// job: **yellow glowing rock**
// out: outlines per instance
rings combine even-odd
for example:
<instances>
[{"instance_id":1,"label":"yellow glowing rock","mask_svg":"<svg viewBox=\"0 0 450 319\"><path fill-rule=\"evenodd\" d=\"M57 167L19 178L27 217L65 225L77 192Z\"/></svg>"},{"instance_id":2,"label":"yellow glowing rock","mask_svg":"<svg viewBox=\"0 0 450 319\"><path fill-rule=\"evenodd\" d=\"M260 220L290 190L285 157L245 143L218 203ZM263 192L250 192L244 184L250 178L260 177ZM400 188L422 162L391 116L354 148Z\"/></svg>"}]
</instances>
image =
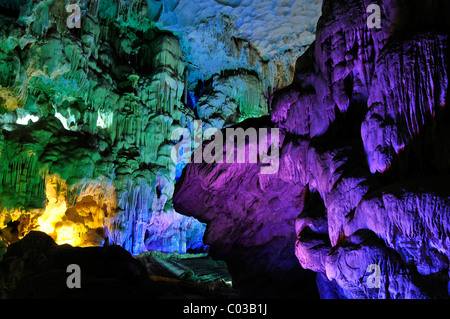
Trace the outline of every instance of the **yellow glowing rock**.
<instances>
[{"instance_id":1,"label":"yellow glowing rock","mask_svg":"<svg viewBox=\"0 0 450 319\"><path fill-rule=\"evenodd\" d=\"M66 182L57 175L50 175L46 177L46 192L47 204L44 211L38 220L38 230L45 232L54 238L57 244L69 244L73 246L94 246L99 245L106 216L108 213L111 215L116 206L115 191L111 184L101 180L96 182L92 181L81 183L71 187L69 191ZM77 193L77 195L69 201L68 193ZM72 202L73 206L67 203Z\"/></svg>"},{"instance_id":2,"label":"yellow glowing rock","mask_svg":"<svg viewBox=\"0 0 450 319\"><path fill-rule=\"evenodd\" d=\"M0 85L0 106L7 110L8 111L12 111L16 109L19 105L20 99L19 101L19 97L14 94L11 90L5 88Z\"/></svg>"},{"instance_id":3,"label":"yellow glowing rock","mask_svg":"<svg viewBox=\"0 0 450 319\"><path fill-rule=\"evenodd\" d=\"M59 181L59 178L55 175L53 176L47 176L46 183L46 189L47 205L43 214L38 220L39 230L45 232L53 237L55 230L55 224L62 219L65 214L67 207L65 199L67 194L67 187L64 182ZM57 242L58 244L57 238L54 238Z\"/></svg>"}]
</instances>

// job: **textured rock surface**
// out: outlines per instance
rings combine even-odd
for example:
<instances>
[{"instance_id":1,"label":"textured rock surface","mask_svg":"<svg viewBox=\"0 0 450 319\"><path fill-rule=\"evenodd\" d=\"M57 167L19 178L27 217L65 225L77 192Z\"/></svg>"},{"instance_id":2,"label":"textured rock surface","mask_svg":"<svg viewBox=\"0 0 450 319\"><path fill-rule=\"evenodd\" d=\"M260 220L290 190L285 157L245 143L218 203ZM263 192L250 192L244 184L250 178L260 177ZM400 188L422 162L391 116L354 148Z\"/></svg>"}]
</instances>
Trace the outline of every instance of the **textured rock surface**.
<instances>
[{"instance_id":1,"label":"textured rock surface","mask_svg":"<svg viewBox=\"0 0 450 319\"><path fill-rule=\"evenodd\" d=\"M23 2L17 17L1 16L1 34L2 76L0 86L1 120L2 133L0 139L2 228L11 222L20 221L18 238L34 228L50 233L58 243L70 243L74 245L100 245L105 242L119 244L135 255L150 248L169 252L206 249L202 242L205 225L175 212L170 202L172 195L177 167L170 157L172 144L170 137L173 129L186 126L195 116L194 111L181 102L185 93L185 68L179 39L170 32L158 30L138 8L143 3L137 2L124 7L102 1L99 9L95 1L84 7L80 29L69 29L66 24L67 15L64 1Z\"/></svg>"},{"instance_id":2,"label":"textured rock surface","mask_svg":"<svg viewBox=\"0 0 450 319\"><path fill-rule=\"evenodd\" d=\"M245 70L230 71L224 72L219 76L214 77L211 92L205 92L203 96L199 98L197 110L199 116L205 123L204 128L221 128L248 118L264 116L268 113L268 107L262 84L257 75L249 72Z\"/></svg>"},{"instance_id":3,"label":"textured rock surface","mask_svg":"<svg viewBox=\"0 0 450 319\"><path fill-rule=\"evenodd\" d=\"M43 230L59 244L67 243L76 246L120 245L133 254L148 250L168 252L204 251L208 249L202 240L206 225L191 217L181 215L173 208L172 199L176 179L180 177L183 165L172 162L171 151L175 141L171 141L171 133L178 128L193 130L193 119L203 119L204 128L213 127L221 128L247 119L269 114L272 92L292 81L294 59L311 43L315 23L320 13L320 2L314 1L297 6L295 13L287 8L295 2L277 4L276 13L271 2L214 3L214 10L208 1L199 2L200 14L193 14L191 23L186 20L181 24L169 18L186 6L193 8L187 2L167 1L158 4L154 1L92 1L81 4L81 29L67 27L66 1L1 1L0 6L0 181L0 223L4 245L16 242L32 230ZM294 250L282 239L273 246L279 246L282 253ZM289 37L285 32L294 20L303 26L296 31L289 27ZM295 257L291 252L288 268L298 268ZM276 22L280 30L277 34L268 31L277 27L266 21ZM268 251L261 255L255 254L254 260L268 256ZM190 32L181 32L176 26L188 27ZM295 214L289 211L291 224ZM289 17L285 24L279 17ZM300 13L303 19L293 18Z\"/></svg>"},{"instance_id":4,"label":"textured rock surface","mask_svg":"<svg viewBox=\"0 0 450 319\"><path fill-rule=\"evenodd\" d=\"M151 1L91 1L82 5L81 29L68 29L65 1L1 1L0 34L0 220L2 228L2 253L10 244L3 266L14 265L14 249L31 230L45 231L57 242L85 246L117 244L134 254L151 249L169 252L204 251L209 244L211 256L227 261L234 281L242 296L350 298L440 298L449 296L449 194L446 180L450 173L450 113L447 108L450 5L444 1L412 1L378 0L324 1L314 43L312 38L321 2L315 1L259 1L241 0ZM203 127L280 128L280 154L274 174L261 174L262 163L190 164L174 163L171 157L174 143L171 134L175 129L186 128L193 134L193 119L203 119ZM27 281L19 269L9 286L7 294L27 294ZM367 8L372 3L381 7L381 28L369 28ZM43 256L56 246L46 236ZM190 156L184 149L180 157Z\"/></svg>"},{"instance_id":5,"label":"textured rock surface","mask_svg":"<svg viewBox=\"0 0 450 319\"><path fill-rule=\"evenodd\" d=\"M356 1L352 7L326 1L323 10L331 10L319 21L315 52L304 58L318 60L316 69L327 80L315 79L312 70L299 68L297 90L291 89L289 94L278 96L273 119L285 125L286 129L312 137L309 149L317 151L314 141L326 141L315 158L316 168L310 169L309 190L317 193L310 196L312 209L304 210L296 221L296 255L304 267L326 275L317 277L322 296L333 298L414 298L447 297L448 271L448 234L446 228L448 221L448 195L444 177L435 174L448 174L449 170L445 154L449 147L435 134L435 130L448 137L447 113L448 69L447 27L441 24L439 31L427 32L433 23L430 19L422 26L405 31L405 21L411 21L407 13L422 8L423 4L413 3L414 9L407 8L398 3L380 2L384 17L382 30L367 30L363 14L356 15L355 10L365 9L365 1ZM304 103L291 103L293 95L298 102L303 98L302 87L305 76L316 92L325 87L335 113L318 121L313 110L321 103L307 104L306 113L312 115L302 119L303 126L290 123L290 113L303 114L292 106L303 109ZM355 16L352 23L333 19L333 15L341 16L344 11ZM326 132L323 137L315 137L317 131L312 130L317 121ZM370 285L368 280L374 278L377 266L379 271L378 286ZM327 41L328 35L333 35L332 43ZM449 8L443 3L439 3L442 9ZM426 9L438 16L436 10ZM300 123L295 115L291 120Z\"/></svg>"},{"instance_id":6,"label":"textured rock surface","mask_svg":"<svg viewBox=\"0 0 450 319\"><path fill-rule=\"evenodd\" d=\"M256 225L262 229L278 223L272 221L274 217L290 221L289 211L300 213L291 229L284 228L285 240L289 242L288 232L296 233L295 254L302 267L318 272L316 280L321 298L447 298L449 278L448 223L449 196L447 182L450 166L448 162L449 113L446 106L448 87L448 26L449 6L443 1L428 3L419 2L375 1L381 8L382 28L368 28L366 8L373 2L358 0L345 2L324 1L315 42L297 61L293 83L274 94L271 115L272 125L283 129L279 170L275 175L260 175L252 166L202 165L188 165L185 177L175 194L175 207L179 205L188 213L207 220L211 247L221 247L235 241L235 237L228 237L224 234L242 225L240 205L228 206L236 200L236 191L221 186L232 178L222 179L222 175L241 179L237 189L255 189L251 185L257 180L265 195L253 194L248 200L260 201L262 197L269 202L252 213L259 216ZM237 255L246 260L246 254L235 248L222 257L226 260ZM235 223L214 224L210 211ZM200 196L201 201L192 202L186 201L191 190ZM274 230L264 235L275 240L280 235ZM277 201L278 190L286 188L283 200ZM278 254L279 248L267 246L258 249L272 249L272 254ZM296 202L289 199L294 190L298 190ZM419 24L419 12L429 13ZM246 247L253 247L256 240L246 241ZM256 224L247 222L246 227L252 229ZM268 124L253 122L256 127ZM273 275L270 269L265 268L266 273ZM214 192L218 186L220 195Z\"/></svg>"},{"instance_id":7,"label":"textured rock surface","mask_svg":"<svg viewBox=\"0 0 450 319\"><path fill-rule=\"evenodd\" d=\"M374 79L371 86L368 104L370 109L362 125L361 130L371 172L382 171L389 167L393 157L417 134L425 123L427 116L435 114L437 108L445 106L448 86L447 62L448 42L447 36L425 33L419 33L410 39L394 40L385 46L376 65Z\"/></svg>"},{"instance_id":8,"label":"textured rock surface","mask_svg":"<svg viewBox=\"0 0 450 319\"><path fill-rule=\"evenodd\" d=\"M282 175L269 179L259 174L261 163L251 164L227 163L207 165L203 164L189 164L183 173L174 201L176 210L184 214L195 217L208 225L203 241L210 246L210 253L213 257L226 261L233 277L233 286L239 289L241 296L252 296L277 298L312 297L317 295L312 274L301 269L294 255L295 235L293 231L295 220L303 203L304 188L301 184L294 186L288 181L283 180ZM262 121L243 121L241 126L245 129Z\"/></svg>"},{"instance_id":9,"label":"textured rock surface","mask_svg":"<svg viewBox=\"0 0 450 319\"><path fill-rule=\"evenodd\" d=\"M240 68L256 70L263 81L265 89L270 88L282 88L290 83L294 74L293 66L296 60L313 41L316 24L321 12L322 0L289 0L285 1L271 0L235 0L231 1L203 0L158 1L148 0L148 17L154 21L159 26L181 35L184 51L188 60L194 67L189 76L194 82L196 78L208 79L222 69L235 69Z\"/></svg>"}]
</instances>

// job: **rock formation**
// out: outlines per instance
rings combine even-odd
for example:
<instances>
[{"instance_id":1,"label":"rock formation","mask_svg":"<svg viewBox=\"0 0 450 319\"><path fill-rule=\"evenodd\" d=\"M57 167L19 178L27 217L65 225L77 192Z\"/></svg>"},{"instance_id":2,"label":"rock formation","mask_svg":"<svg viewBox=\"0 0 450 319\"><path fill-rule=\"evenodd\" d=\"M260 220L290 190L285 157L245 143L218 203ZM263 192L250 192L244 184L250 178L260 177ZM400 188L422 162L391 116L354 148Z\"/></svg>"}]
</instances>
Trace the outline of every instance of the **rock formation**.
<instances>
[{"instance_id":1,"label":"rock formation","mask_svg":"<svg viewBox=\"0 0 450 319\"><path fill-rule=\"evenodd\" d=\"M447 102L448 82L448 30L449 5L440 0L434 3L356 0L352 1L324 1L315 41L297 61L293 84L275 93L272 104L271 123L253 121L255 127L268 125L281 128L279 171L273 175L261 175L252 163L244 166L225 164L189 164L174 197L175 207L185 214L192 215L208 224L205 242L211 246L211 251L227 261L240 260L241 267L235 266L237 275L249 279L246 268L249 263L252 272L263 269L267 277L282 277L282 272L290 273L289 262L293 252L271 244L283 240L283 247L295 246L295 254L302 267L316 272L319 291L321 298L448 298L449 268L448 232L449 196L446 180L449 174L447 138L449 134ZM264 268L252 261L246 251L255 250L276 257L278 268L271 268L270 258ZM381 10L381 28L369 28L367 23L370 13L366 10L370 4L377 4ZM419 11L429 13L420 24L417 20ZM305 287L307 280L298 275L298 287ZM191 191L199 196L199 201L188 201ZM268 243L258 246L260 233ZM244 241L247 230L251 230L249 240ZM291 240L294 232L297 240ZM293 226L292 219L298 215Z\"/></svg>"},{"instance_id":2,"label":"rock formation","mask_svg":"<svg viewBox=\"0 0 450 319\"><path fill-rule=\"evenodd\" d=\"M17 6L18 17L3 17L1 21L2 37L1 126L1 225L20 220L20 238L34 228L50 233L57 242L84 245L119 244L135 255L150 248L169 252L206 249L202 242L205 226L193 219L180 215L173 210L171 202L177 167L170 157L173 144L170 138L174 128L185 126L195 118L194 111L182 103L185 93L185 69L179 39L171 33L159 30L137 9L144 4L139 2L124 7L103 2L92 2L82 8L81 28L68 28L64 1L25 2Z\"/></svg>"},{"instance_id":3,"label":"rock formation","mask_svg":"<svg viewBox=\"0 0 450 319\"><path fill-rule=\"evenodd\" d=\"M176 141L172 140L172 132L182 127L193 131L193 119L203 119L204 128L229 126L249 118L268 115L273 91L287 85L292 80L294 59L312 42L315 22L320 12L320 3L316 1L302 5L303 27L289 30L290 37L272 39L267 47L263 42L274 26L282 23L284 31L290 23L279 18L299 14L286 9L294 3L284 3L276 14L264 15L273 11L272 4L212 2L218 12L211 11L211 1L203 1L192 21L176 22L171 18L190 3L175 1L102 1L74 2L80 10L80 16L72 15L65 1L24 1L6 0L0 2L0 181L0 222L2 249L18 241L34 230L44 231L58 243L82 246L120 245L134 255L147 250L167 252L208 251L203 239L206 225L193 218L179 214L173 207L172 198L175 183L186 164L173 162L171 151ZM253 29L247 18L255 7L260 14L257 33L248 35ZM291 48L287 45L297 38L303 43ZM181 32L176 26L189 25L189 32Z\"/></svg>"},{"instance_id":4,"label":"rock formation","mask_svg":"<svg viewBox=\"0 0 450 319\"><path fill-rule=\"evenodd\" d=\"M31 239L38 240L37 255L44 258L91 251L65 246L104 246L105 259L123 256L129 270L133 262L118 245L133 255L149 250L168 252L208 252L212 257L226 261L241 297L387 298L449 298L450 193L446 181L450 172L448 92L450 5L443 0L426 1L374 0L325 1L183 0L143 1L93 0L77 4L81 14L70 19L65 0L20 1L0 0L0 221L2 254L7 250L3 267L13 267L16 254L28 259ZM173 149L185 136L174 137L173 132L184 129L197 139L194 120L201 120L202 129L240 129L249 134L255 128L257 138L231 148L235 151L259 150L259 161L210 163L185 163L192 154L188 149ZM27 295L25 269L19 269L9 280L1 269L0 280L8 280L6 295ZM373 6L380 9L379 25L369 23ZM147 284L127 287L134 294L147 294ZM215 152L214 156L228 153L226 142ZM133 281L146 275L138 271L127 278ZM200 147L211 149L212 140L204 140ZM59 266L51 262L47 264L60 276ZM269 163L275 170L270 174L262 173Z\"/></svg>"}]
</instances>

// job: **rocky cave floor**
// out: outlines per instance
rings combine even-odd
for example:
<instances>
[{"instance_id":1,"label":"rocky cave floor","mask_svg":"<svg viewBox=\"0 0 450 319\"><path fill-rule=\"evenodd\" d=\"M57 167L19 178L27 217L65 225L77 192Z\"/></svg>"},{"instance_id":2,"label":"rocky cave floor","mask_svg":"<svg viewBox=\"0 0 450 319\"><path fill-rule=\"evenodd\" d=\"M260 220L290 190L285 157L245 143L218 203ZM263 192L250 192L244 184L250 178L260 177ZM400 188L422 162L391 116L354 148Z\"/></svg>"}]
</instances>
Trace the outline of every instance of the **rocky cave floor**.
<instances>
[{"instance_id":1,"label":"rocky cave floor","mask_svg":"<svg viewBox=\"0 0 450 319\"><path fill-rule=\"evenodd\" d=\"M0 287L1 298L41 299L78 298L88 299L117 298L161 299L223 299L238 298L238 292L230 286L231 278L224 262L214 261L205 254L166 254L158 252L147 252L134 257L128 252L119 246L81 248L68 245L57 245L52 238L44 233L32 231L20 241L11 245L0 263ZM69 289L67 285L68 276L67 267L72 264L80 265L81 274L80 279L81 288Z\"/></svg>"}]
</instances>

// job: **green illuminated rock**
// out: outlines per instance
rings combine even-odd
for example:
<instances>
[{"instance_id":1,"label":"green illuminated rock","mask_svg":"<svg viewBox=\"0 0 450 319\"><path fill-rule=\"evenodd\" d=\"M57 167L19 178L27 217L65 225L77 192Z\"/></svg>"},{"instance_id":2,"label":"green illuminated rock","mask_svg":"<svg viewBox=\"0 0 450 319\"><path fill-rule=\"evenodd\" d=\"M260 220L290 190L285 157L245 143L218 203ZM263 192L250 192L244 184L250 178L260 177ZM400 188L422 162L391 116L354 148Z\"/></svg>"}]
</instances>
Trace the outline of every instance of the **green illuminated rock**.
<instances>
[{"instance_id":1,"label":"green illuminated rock","mask_svg":"<svg viewBox=\"0 0 450 319\"><path fill-rule=\"evenodd\" d=\"M173 143L171 136L174 129L189 127L199 116L209 125L219 128L252 117L267 115L268 108L263 81L255 71L242 69L233 71L227 70L215 75L211 92L200 97L197 110L187 103L188 90L193 88L186 80L192 68L188 68L179 37L170 32L158 29L147 17L147 5L146 1L118 2L108 0L79 4L81 12L81 28L70 29L67 24L66 2L61 0L43 0L17 3L13 8L19 17L0 15L0 205L2 229L10 220L20 219L21 236L36 225L38 219L52 199L46 193L46 184L51 176L58 176L61 187L54 196L66 196L67 212L63 219L72 221L80 208L88 213L83 197L91 196L93 201L90 207L103 210L107 216L104 221L106 233L103 237L111 243L116 243L136 254L147 249L156 249L171 253L175 251L182 253L189 249L203 250L202 237L206 225L174 212L171 202L178 168L171 158ZM115 200L95 192L109 193L113 188Z\"/></svg>"}]
</instances>

